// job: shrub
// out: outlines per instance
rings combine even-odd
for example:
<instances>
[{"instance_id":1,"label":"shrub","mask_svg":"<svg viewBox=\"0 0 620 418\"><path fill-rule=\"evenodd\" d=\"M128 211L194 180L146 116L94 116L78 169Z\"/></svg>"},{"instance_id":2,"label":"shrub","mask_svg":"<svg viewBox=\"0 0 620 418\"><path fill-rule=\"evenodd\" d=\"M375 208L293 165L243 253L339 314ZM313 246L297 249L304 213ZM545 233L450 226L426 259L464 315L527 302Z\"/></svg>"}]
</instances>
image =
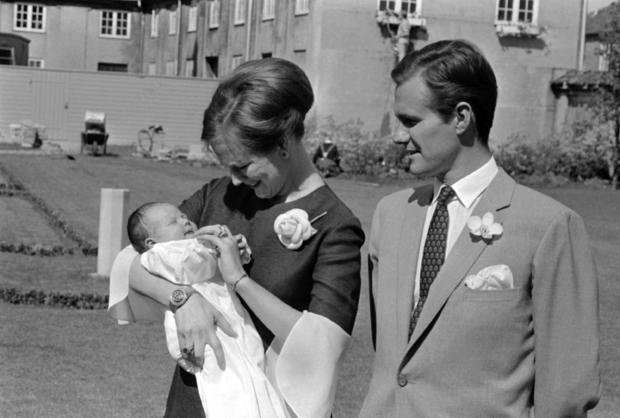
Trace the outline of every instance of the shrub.
<instances>
[{"instance_id":1,"label":"shrub","mask_svg":"<svg viewBox=\"0 0 620 418\"><path fill-rule=\"evenodd\" d=\"M14 288L0 288L0 300L13 304L30 305L41 305L73 309L93 310L94 309L106 309L108 306L108 296L95 294L85 293L75 294L71 293L49 292L38 290L22 290Z\"/></svg>"},{"instance_id":2,"label":"shrub","mask_svg":"<svg viewBox=\"0 0 620 418\"><path fill-rule=\"evenodd\" d=\"M320 144L329 138L338 148L341 159L342 170L353 175L360 175L379 176L397 172L404 169L403 160L405 153L404 147L393 143L389 137L379 138L377 134L364 131L362 120L352 120L339 124L331 116L326 118L324 123L310 132L304 139L306 148L309 154L313 155Z\"/></svg>"},{"instance_id":3,"label":"shrub","mask_svg":"<svg viewBox=\"0 0 620 418\"><path fill-rule=\"evenodd\" d=\"M536 182L545 181L557 184L567 180L576 181L583 181L595 178L607 179L605 157L598 136L590 132L583 132L574 126L559 134L552 135L538 142L529 142L521 135L511 135L506 142L495 148L494 154L498 162L510 175L521 179L528 177Z\"/></svg>"},{"instance_id":4,"label":"shrub","mask_svg":"<svg viewBox=\"0 0 620 418\"><path fill-rule=\"evenodd\" d=\"M13 253L17 253L35 256L46 256L50 257L54 256L71 255L81 250L84 254L84 249L67 248L60 245L45 245L37 244L33 245L22 243L9 243L4 241L0 241L0 252ZM90 254L85 254L86 255L92 255Z\"/></svg>"}]
</instances>

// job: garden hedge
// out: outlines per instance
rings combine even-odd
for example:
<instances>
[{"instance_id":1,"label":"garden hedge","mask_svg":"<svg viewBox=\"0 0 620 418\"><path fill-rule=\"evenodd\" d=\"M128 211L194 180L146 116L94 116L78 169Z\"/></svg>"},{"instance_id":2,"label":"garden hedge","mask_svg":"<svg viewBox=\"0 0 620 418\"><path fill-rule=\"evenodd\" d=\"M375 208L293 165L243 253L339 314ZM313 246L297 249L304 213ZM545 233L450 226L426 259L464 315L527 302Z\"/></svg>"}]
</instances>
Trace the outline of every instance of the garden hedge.
<instances>
[{"instance_id":1,"label":"garden hedge","mask_svg":"<svg viewBox=\"0 0 620 418\"><path fill-rule=\"evenodd\" d=\"M42 305L52 307L86 310L107 309L108 305L108 296L89 293L81 293L79 294L37 290L23 290L15 288L0 288L0 300L13 304L26 305Z\"/></svg>"}]
</instances>

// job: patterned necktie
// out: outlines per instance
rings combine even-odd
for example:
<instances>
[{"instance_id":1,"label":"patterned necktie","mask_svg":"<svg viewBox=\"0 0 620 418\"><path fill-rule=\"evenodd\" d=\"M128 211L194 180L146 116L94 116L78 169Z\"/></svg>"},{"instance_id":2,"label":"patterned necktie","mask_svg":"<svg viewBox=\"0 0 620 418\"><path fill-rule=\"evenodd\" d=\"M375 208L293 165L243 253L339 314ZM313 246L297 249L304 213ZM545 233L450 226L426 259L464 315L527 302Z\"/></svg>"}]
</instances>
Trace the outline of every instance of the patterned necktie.
<instances>
[{"instance_id":1,"label":"patterned necktie","mask_svg":"<svg viewBox=\"0 0 620 418\"><path fill-rule=\"evenodd\" d=\"M420 274L419 295L419 299L411 314L409 333L409 339L412 335L420 315L432 283L439 271L444 261L445 256L447 235L449 223L449 217L447 209L447 204L455 195L454 190L449 186L445 185L441 190L438 197L436 207L429 226L423 252Z\"/></svg>"}]
</instances>

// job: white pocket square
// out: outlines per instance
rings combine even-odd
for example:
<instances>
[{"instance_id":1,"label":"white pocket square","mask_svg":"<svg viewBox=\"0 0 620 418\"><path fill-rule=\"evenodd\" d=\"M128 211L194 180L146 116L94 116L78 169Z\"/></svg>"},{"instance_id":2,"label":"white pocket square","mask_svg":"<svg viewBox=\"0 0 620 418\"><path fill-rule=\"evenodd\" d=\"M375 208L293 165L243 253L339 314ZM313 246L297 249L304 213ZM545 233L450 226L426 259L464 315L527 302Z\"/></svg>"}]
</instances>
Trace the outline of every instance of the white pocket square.
<instances>
[{"instance_id":1,"label":"white pocket square","mask_svg":"<svg viewBox=\"0 0 620 418\"><path fill-rule=\"evenodd\" d=\"M473 290L495 290L510 289L514 288L514 281L512 273L510 269L507 265L492 265L481 270L476 274L467 276L464 281L465 286Z\"/></svg>"}]
</instances>

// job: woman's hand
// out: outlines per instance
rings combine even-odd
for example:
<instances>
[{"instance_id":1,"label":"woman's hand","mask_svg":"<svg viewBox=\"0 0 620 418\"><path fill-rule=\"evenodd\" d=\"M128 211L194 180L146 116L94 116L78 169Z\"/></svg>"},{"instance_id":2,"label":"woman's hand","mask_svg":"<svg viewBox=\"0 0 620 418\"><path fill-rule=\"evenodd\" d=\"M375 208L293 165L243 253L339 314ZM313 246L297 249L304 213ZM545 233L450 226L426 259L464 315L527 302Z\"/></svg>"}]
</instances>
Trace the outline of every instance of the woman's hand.
<instances>
[{"instance_id":1,"label":"woman's hand","mask_svg":"<svg viewBox=\"0 0 620 418\"><path fill-rule=\"evenodd\" d=\"M240 256L239 241L238 236L234 236L226 226L221 226L222 232L217 235L205 234L197 237L200 241L208 242L219 253L218 262L218 266L223 279L229 284L234 284L241 276L245 274Z\"/></svg>"},{"instance_id":2,"label":"woman's hand","mask_svg":"<svg viewBox=\"0 0 620 418\"><path fill-rule=\"evenodd\" d=\"M223 225L216 224L210 225L201 228L192 236L200 241L204 245L210 248L214 249L215 245L203 238L206 236L215 236L219 237L232 236L236 241L239 251L240 257L242 264L247 264L251 262L252 251L247 242L247 240L243 234L232 235L229 229ZM219 257L219 248L217 251Z\"/></svg>"},{"instance_id":3,"label":"woman's hand","mask_svg":"<svg viewBox=\"0 0 620 418\"><path fill-rule=\"evenodd\" d=\"M204 298L199 294L195 294L189 298L189 300L175 312L175 318L180 347L184 358L195 365L201 368L204 362L204 355L205 345L209 345L213 349L219 366L222 370L225 369L225 356L220 342L216 334L216 327L218 327L229 336L236 337L237 335L231 326L220 312Z\"/></svg>"}]
</instances>

